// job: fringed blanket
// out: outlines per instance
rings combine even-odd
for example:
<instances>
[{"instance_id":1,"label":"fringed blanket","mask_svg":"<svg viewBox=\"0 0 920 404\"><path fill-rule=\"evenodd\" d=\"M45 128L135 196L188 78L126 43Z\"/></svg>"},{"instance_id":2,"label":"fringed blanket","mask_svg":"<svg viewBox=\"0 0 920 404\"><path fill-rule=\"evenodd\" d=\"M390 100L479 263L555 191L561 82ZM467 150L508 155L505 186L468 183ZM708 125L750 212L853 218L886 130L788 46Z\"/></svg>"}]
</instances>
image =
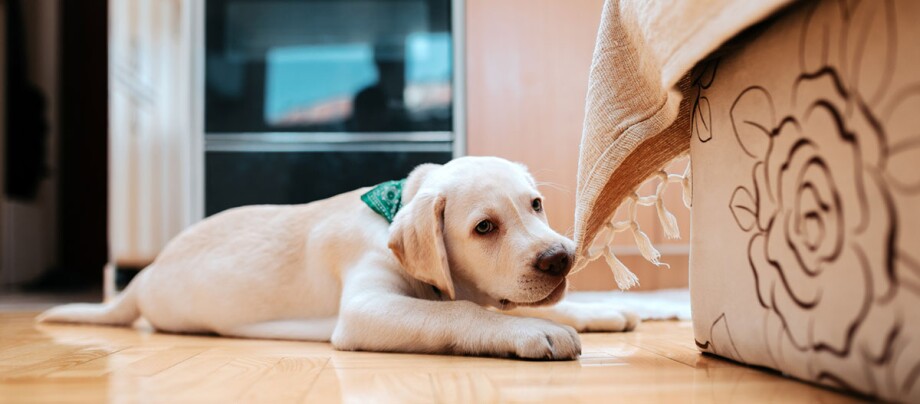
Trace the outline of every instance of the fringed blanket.
<instances>
[{"instance_id":1,"label":"fringed blanket","mask_svg":"<svg viewBox=\"0 0 920 404\"><path fill-rule=\"evenodd\" d=\"M578 246L576 272L592 260L604 256L613 271L619 288L626 289L636 284L636 278L614 255L608 240L595 240L606 229L608 235L623 231L632 231L642 256L660 266L659 255L637 223L635 213L639 206L655 206L668 237L678 237L676 223L659 197L667 183L680 183L684 186L685 203L689 204L689 172L679 175L663 173L663 167L689 150L692 114L706 114L700 110L692 111L686 95L693 81L688 72L700 61L738 33L775 12L793 0L767 0L733 1L728 0L684 1L607 0L603 12L589 80L585 122L580 151L576 211L575 240ZM650 178L661 179L655 195L641 197L635 191ZM628 219L621 222L612 221L617 208L629 209Z\"/></svg>"}]
</instances>

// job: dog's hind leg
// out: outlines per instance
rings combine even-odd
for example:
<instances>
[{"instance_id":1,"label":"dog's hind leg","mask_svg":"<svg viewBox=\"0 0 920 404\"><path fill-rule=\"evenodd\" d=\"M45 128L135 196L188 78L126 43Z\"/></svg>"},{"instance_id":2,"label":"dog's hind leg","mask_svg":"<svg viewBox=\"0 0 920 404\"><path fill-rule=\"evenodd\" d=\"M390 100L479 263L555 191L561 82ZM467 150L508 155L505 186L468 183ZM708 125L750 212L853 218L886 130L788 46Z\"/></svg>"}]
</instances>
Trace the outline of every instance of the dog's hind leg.
<instances>
[{"instance_id":1,"label":"dog's hind leg","mask_svg":"<svg viewBox=\"0 0 920 404\"><path fill-rule=\"evenodd\" d=\"M218 334L225 336L245 338L309 341L329 342L337 323L337 317L329 317L327 318L288 320L282 320L243 325L223 330L218 330Z\"/></svg>"}]
</instances>

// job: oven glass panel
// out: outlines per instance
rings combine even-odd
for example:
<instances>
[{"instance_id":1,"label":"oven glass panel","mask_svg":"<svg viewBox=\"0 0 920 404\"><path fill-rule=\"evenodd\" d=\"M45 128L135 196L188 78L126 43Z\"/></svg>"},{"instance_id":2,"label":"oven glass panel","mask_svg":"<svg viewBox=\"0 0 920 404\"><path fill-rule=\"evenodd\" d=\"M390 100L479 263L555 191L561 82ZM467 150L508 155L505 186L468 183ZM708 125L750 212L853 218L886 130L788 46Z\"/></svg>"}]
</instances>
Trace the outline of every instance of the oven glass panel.
<instances>
[{"instance_id":1,"label":"oven glass panel","mask_svg":"<svg viewBox=\"0 0 920 404\"><path fill-rule=\"evenodd\" d=\"M208 152L205 161L205 215L209 216L232 207L255 204L292 204L309 202L390 180L405 178L412 169L423 162L445 163L451 159L451 152L421 151L385 151L363 152L342 152Z\"/></svg>"},{"instance_id":2,"label":"oven glass panel","mask_svg":"<svg viewBox=\"0 0 920 404\"><path fill-rule=\"evenodd\" d=\"M206 8L205 132L212 133L280 132L411 132L452 131L452 46L449 0L207 0Z\"/></svg>"}]
</instances>

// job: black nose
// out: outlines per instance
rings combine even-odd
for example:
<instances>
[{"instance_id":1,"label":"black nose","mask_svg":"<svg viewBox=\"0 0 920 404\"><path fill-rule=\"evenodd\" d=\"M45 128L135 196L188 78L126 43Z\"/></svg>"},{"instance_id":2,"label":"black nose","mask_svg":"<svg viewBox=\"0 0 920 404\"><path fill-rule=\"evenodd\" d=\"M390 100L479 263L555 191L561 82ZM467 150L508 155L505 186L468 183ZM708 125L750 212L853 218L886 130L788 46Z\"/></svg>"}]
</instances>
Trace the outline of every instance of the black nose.
<instances>
[{"instance_id":1,"label":"black nose","mask_svg":"<svg viewBox=\"0 0 920 404\"><path fill-rule=\"evenodd\" d=\"M544 272L550 275L558 276L567 274L570 268L571 262L572 261L568 252L561 248L554 248L545 251L538 256L536 262L535 266L538 271Z\"/></svg>"}]
</instances>

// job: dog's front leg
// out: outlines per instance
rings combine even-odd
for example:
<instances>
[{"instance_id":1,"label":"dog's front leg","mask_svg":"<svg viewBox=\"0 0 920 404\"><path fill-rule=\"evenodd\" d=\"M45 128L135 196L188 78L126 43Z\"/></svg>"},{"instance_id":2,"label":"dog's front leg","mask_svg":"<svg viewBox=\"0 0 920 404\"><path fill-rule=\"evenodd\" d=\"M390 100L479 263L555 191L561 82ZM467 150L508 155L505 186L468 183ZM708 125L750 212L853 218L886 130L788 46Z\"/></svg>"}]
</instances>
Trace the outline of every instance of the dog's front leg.
<instances>
[{"instance_id":1,"label":"dog's front leg","mask_svg":"<svg viewBox=\"0 0 920 404\"><path fill-rule=\"evenodd\" d=\"M639 316L634 313L620 309L605 303L585 303L563 300L555 305L546 307L521 307L506 311L505 313L517 316L540 318L546 319L568 325L581 332L613 332L633 330L640 322Z\"/></svg>"},{"instance_id":2,"label":"dog's front leg","mask_svg":"<svg viewBox=\"0 0 920 404\"><path fill-rule=\"evenodd\" d=\"M459 354L470 355L506 356L533 359L568 360L577 358L581 351L580 339L575 330L570 327L542 319L518 317L492 312L468 301L430 301L407 296L403 280L393 274L364 275L350 278L344 287L338 323L332 337L332 343L337 349L354 350Z\"/></svg>"}]
</instances>

